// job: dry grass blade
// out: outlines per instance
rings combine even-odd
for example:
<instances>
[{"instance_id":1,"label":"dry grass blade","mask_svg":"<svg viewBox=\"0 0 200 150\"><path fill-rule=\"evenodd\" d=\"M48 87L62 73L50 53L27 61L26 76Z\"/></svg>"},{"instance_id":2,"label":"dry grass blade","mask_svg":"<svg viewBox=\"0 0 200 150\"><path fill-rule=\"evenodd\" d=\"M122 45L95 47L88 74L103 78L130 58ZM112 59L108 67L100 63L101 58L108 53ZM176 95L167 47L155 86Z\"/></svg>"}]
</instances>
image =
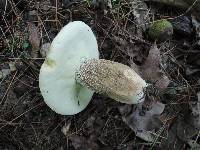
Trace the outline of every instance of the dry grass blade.
<instances>
[{"instance_id":1,"label":"dry grass blade","mask_svg":"<svg viewBox=\"0 0 200 150\"><path fill-rule=\"evenodd\" d=\"M6 123L6 124L1 127L0 126L0 130L1 130L5 127L10 124L14 121L18 119L24 115L25 114L36 108L42 104L43 103L40 103L35 106L27 110L21 114L10 121Z\"/></svg>"}]
</instances>

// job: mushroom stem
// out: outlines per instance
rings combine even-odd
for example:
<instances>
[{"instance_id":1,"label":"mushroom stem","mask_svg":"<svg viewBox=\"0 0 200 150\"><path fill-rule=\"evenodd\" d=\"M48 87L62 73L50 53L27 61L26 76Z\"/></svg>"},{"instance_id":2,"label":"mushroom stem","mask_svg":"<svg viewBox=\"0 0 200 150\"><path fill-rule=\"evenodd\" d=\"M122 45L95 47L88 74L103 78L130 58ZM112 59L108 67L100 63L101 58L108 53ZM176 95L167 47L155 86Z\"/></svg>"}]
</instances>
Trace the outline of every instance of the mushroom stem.
<instances>
[{"instance_id":1,"label":"mushroom stem","mask_svg":"<svg viewBox=\"0 0 200 150\"><path fill-rule=\"evenodd\" d=\"M131 104L138 103L144 100L144 95L143 90L147 85L146 83L134 70L127 66L119 63L107 60L101 59L87 59L82 62L79 68L76 72L76 81L82 85L87 87L95 91L95 92L104 94L113 99L121 102Z\"/></svg>"}]
</instances>

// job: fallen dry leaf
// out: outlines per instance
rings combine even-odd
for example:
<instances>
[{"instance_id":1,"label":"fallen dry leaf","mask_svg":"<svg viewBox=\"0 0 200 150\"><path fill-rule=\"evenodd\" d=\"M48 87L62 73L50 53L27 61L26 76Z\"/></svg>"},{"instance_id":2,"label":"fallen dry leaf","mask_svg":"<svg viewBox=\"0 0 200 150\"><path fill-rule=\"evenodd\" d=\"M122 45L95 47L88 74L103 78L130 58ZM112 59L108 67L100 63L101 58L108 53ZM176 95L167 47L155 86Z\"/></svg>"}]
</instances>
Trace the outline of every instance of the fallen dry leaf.
<instances>
[{"instance_id":1,"label":"fallen dry leaf","mask_svg":"<svg viewBox=\"0 0 200 150\"><path fill-rule=\"evenodd\" d=\"M168 136L167 139L162 141L160 145L160 149L171 150L180 150L184 148L185 144L184 142L177 137L177 130L178 122L180 121L176 121L171 127L169 130Z\"/></svg>"},{"instance_id":2,"label":"fallen dry leaf","mask_svg":"<svg viewBox=\"0 0 200 150\"><path fill-rule=\"evenodd\" d=\"M90 136L89 138L83 137L85 136L74 135L68 138L71 140L73 147L77 150L98 150L99 148L98 143L97 145L96 140L94 136Z\"/></svg>"},{"instance_id":3,"label":"fallen dry leaf","mask_svg":"<svg viewBox=\"0 0 200 150\"><path fill-rule=\"evenodd\" d=\"M4 78L11 73L10 69L4 69L0 70L0 79Z\"/></svg>"},{"instance_id":4,"label":"fallen dry leaf","mask_svg":"<svg viewBox=\"0 0 200 150\"><path fill-rule=\"evenodd\" d=\"M188 144L191 148L193 150L199 150L200 148L200 144L196 143L197 142L193 140L190 140L189 139Z\"/></svg>"},{"instance_id":5,"label":"fallen dry leaf","mask_svg":"<svg viewBox=\"0 0 200 150\"><path fill-rule=\"evenodd\" d=\"M40 48L40 38L37 27L32 23L29 22L28 25L29 39L29 41L32 47L31 53L31 57L35 58L39 56L38 55Z\"/></svg>"},{"instance_id":6,"label":"fallen dry leaf","mask_svg":"<svg viewBox=\"0 0 200 150\"><path fill-rule=\"evenodd\" d=\"M139 35L139 33L134 33L138 30L137 29L133 30L133 28L129 27L128 27L127 31L120 29L118 29L118 31L116 35L113 35L112 39L115 45L116 50L117 49L130 58L135 60L136 62L141 63L142 63L144 59L143 54L144 56L144 51L150 46L144 42L141 37L143 35ZM132 36L136 34L138 36ZM139 41L139 43L135 42L138 41ZM142 42L143 44L140 43ZM128 41L127 39L128 37Z\"/></svg>"},{"instance_id":7,"label":"fallen dry leaf","mask_svg":"<svg viewBox=\"0 0 200 150\"><path fill-rule=\"evenodd\" d=\"M143 1L133 1L132 4L133 14L136 19L137 24L141 26L144 32L146 29L147 24L150 22L149 14L148 16L149 13L149 10L147 4Z\"/></svg>"},{"instance_id":8,"label":"fallen dry leaf","mask_svg":"<svg viewBox=\"0 0 200 150\"><path fill-rule=\"evenodd\" d=\"M8 65L9 63L9 67L11 72L16 71L16 69L15 62L9 62Z\"/></svg>"},{"instance_id":9,"label":"fallen dry leaf","mask_svg":"<svg viewBox=\"0 0 200 150\"><path fill-rule=\"evenodd\" d=\"M174 150L178 149L182 149L186 143L192 148L199 148L199 145L196 140L196 142L192 140L198 133L200 129L200 93L198 93L198 101L196 102L189 102L189 107L190 111L188 111L184 117L178 117L169 129L168 138L161 143L161 149L164 148ZM190 113L188 115L188 112L192 112Z\"/></svg>"},{"instance_id":10,"label":"fallen dry leaf","mask_svg":"<svg viewBox=\"0 0 200 150\"><path fill-rule=\"evenodd\" d=\"M140 68L141 74L144 79L148 82L149 80L151 83L155 83L155 86L161 91L165 90L170 82L169 78L165 75L161 68L161 57L159 49L158 49L156 44L154 44L150 49L149 54L146 60L142 66Z\"/></svg>"},{"instance_id":11,"label":"fallen dry leaf","mask_svg":"<svg viewBox=\"0 0 200 150\"><path fill-rule=\"evenodd\" d=\"M189 76L193 75L199 72L200 72L200 68L197 66L198 67L194 66L185 66L187 67L186 70L186 75ZM193 58L194 58L194 57L193 56Z\"/></svg>"},{"instance_id":12,"label":"fallen dry leaf","mask_svg":"<svg viewBox=\"0 0 200 150\"><path fill-rule=\"evenodd\" d=\"M186 116L183 118L180 117L176 119L169 129L169 131L167 139L162 141L161 146L160 144L161 149L168 149L172 150L183 149L185 147L185 143L187 143L189 144L191 148L199 145L191 142L193 137L198 133L198 129L195 128L189 124L188 123L186 120L187 120L187 116Z\"/></svg>"},{"instance_id":13,"label":"fallen dry leaf","mask_svg":"<svg viewBox=\"0 0 200 150\"><path fill-rule=\"evenodd\" d=\"M13 72L16 71L16 67L14 62L8 62L8 64L9 68L3 68L1 69L0 67L0 79L4 78ZM6 62L5 65L7 64Z\"/></svg>"},{"instance_id":14,"label":"fallen dry leaf","mask_svg":"<svg viewBox=\"0 0 200 150\"><path fill-rule=\"evenodd\" d=\"M45 58L47 54L49 51L51 44L49 43L45 43L41 46L40 53L42 56L43 57Z\"/></svg>"},{"instance_id":15,"label":"fallen dry leaf","mask_svg":"<svg viewBox=\"0 0 200 150\"><path fill-rule=\"evenodd\" d=\"M199 130L200 130L200 92L197 93L198 100L195 102L190 102L189 104L191 112L189 115L188 117L187 115L187 122L195 128Z\"/></svg>"},{"instance_id":16,"label":"fallen dry leaf","mask_svg":"<svg viewBox=\"0 0 200 150\"><path fill-rule=\"evenodd\" d=\"M184 142L187 142L188 141L198 133L198 129L197 129L193 126L187 123L188 122L183 119L180 119L176 122L178 122L177 129L177 133L176 133L178 138ZM187 119L186 117L185 119Z\"/></svg>"},{"instance_id":17,"label":"fallen dry leaf","mask_svg":"<svg viewBox=\"0 0 200 150\"><path fill-rule=\"evenodd\" d=\"M200 44L200 22L197 18L197 16L193 16L192 14L192 21L193 27L195 31L197 42L199 46Z\"/></svg>"},{"instance_id":18,"label":"fallen dry leaf","mask_svg":"<svg viewBox=\"0 0 200 150\"><path fill-rule=\"evenodd\" d=\"M159 102L151 101L152 102L146 101L145 102L137 105L131 106L133 105L127 105L121 106L120 105L119 110L122 115L122 118L125 123L134 131L136 135L144 140L151 142L154 140L154 136L150 133L153 132L154 132L154 130L160 127L162 123L159 118L160 115L163 111L165 107L165 105Z\"/></svg>"}]
</instances>

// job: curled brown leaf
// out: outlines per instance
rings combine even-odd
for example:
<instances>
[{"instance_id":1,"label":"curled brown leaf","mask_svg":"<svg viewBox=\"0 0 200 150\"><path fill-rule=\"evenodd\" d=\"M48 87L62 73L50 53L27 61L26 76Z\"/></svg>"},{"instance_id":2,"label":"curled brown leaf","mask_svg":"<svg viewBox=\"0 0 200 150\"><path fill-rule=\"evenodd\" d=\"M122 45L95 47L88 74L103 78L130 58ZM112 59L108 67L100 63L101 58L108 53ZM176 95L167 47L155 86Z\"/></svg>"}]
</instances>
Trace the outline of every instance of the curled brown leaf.
<instances>
[{"instance_id":1,"label":"curled brown leaf","mask_svg":"<svg viewBox=\"0 0 200 150\"><path fill-rule=\"evenodd\" d=\"M32 23L29 22L28 25L29 39L29 41L32 47L31 53L31 57L35 58L39 56L38 55L40 48L40 38L37 27Z\"/></svg>"}]
</instances>

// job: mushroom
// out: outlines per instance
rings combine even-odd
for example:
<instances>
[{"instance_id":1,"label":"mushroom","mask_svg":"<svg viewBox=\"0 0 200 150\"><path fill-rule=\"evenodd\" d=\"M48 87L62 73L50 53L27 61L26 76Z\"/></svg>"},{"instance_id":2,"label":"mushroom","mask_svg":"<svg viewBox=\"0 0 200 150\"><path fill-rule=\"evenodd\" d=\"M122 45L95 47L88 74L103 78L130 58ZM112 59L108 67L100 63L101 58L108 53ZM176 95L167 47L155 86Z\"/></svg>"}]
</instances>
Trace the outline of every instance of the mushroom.
<instances>
[{"instance_id":1,"label":"mushroom","mask_svg":"<svg viewBox=\"0 0 200 150\"><path fill-rule=\"evenodd\" d=\"M61 30L58 34L54 39L51 45L50 49L44 62L41 67L39 77L39 85L41 93L47 105L58 114L67 115L71 115L76 114L82 111L87 106L91 99L94 92L104 94L113 99L120 102L130 104L134 104L142 102L144 99L144 94L143 90L147 85L146 83L134 70L127 66L119 63L103 59L99 59L99 55L97 43L96 39L90 27L84 23L80 21L75 21L68 24L64 27Z\"/></svg>"}]
</instances>

